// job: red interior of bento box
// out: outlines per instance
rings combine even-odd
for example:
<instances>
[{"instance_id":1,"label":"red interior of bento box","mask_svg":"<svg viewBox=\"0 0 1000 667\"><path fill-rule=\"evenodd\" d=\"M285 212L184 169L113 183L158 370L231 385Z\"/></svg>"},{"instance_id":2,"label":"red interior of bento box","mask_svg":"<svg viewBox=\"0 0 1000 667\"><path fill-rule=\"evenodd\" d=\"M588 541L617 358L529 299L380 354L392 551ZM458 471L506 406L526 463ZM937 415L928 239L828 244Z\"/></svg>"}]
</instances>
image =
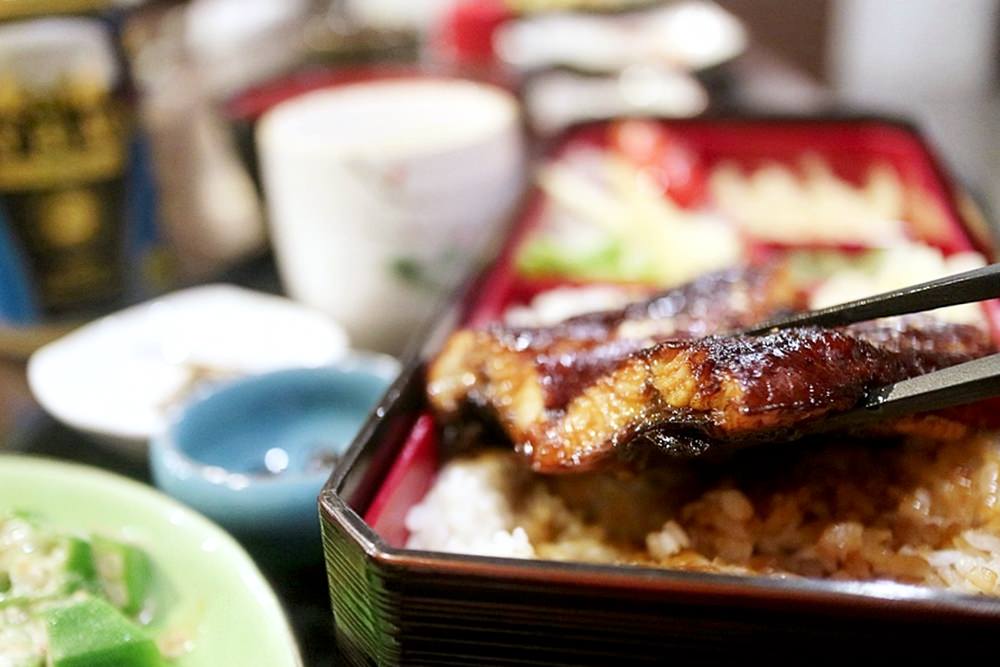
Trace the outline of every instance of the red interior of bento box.
<instances>
[{"instance_id":1,"label":"red interior of bento box","mask_svg":"<svg viewBox=\"0 0 1000 667\"><path fill-rule=\"evenodd\" d=\"M695 149L707 168L722 160L731 160L750 168L769 160L794 165L806 154L821 155L839 177L859 183L872 164L890 164L897 170L905 187L919 189L942 208L947 230L932 242L946 254L970 250L981 250L967 232L956 209L952 187L920 138L904 127L880 121L816 121L704 120L667 123L669 130ZM433 417L427 412L418 418L368 509L359 508L367 522L391 546L402 547L408 537L404 522L407 511L428 491L438 467L438 436ZM546 202L536 191L528 203L497 260L481 285L463 318L466 325L479 325L498 318L509 305L528 302L536 293L566 282L527 280L517 274L512 263L518 247L540 219ZM606 124L593 124L576 129L563 138L550 154L553 158L581 144L604 145L607 134ZM994 331L1000 336L1000 307L994 301L987 308Z\"/></svg>"}]
</instances>

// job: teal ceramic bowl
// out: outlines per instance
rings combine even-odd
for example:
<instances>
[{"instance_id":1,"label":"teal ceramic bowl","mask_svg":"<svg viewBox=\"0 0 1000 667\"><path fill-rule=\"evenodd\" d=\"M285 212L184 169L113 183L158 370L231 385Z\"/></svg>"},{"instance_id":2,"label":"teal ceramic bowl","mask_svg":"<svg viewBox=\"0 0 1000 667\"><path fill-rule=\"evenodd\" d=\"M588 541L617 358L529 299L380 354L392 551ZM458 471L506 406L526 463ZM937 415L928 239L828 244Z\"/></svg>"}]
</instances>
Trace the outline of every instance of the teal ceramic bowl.
<instances>
[{"instance_id":1,"label":"teal ceramic bowl","mask_svg":"<svg viewBox=\"0 0 1000 667\"><path fill-rule=\"evenodd\" d=\"M151 622L150 629L154 634L179 632L193 641L191 651L170 662L171 667L217 667L224 664L251 667L301 667L302 663L293 635L277 598L247 553L223 530L195 512L147 486L95 468L17 455L4 455L0 457L0 511L28 511L58 529L99 534L136 544L149 555L161 586L169 592L169 601Z\"/></svg>"},{"instance_id":2,"label":"teal ceramic bowl","mask_svg":"<svg viewBox=\"0 0 1000 667\"><path fill-rule=\"evenodd\" d=\"M260 556L285 564L303 565L322 560L316 499L339 456L345 451L372 409L399 372L399 363L390 357L365 353L352 353L331 366L276 371L241 379L214 389L188 403L172 421L164 433L151 442L150 461L156 484L170 495L194 507L233 532Z\"/></svg>"}]
</instances>

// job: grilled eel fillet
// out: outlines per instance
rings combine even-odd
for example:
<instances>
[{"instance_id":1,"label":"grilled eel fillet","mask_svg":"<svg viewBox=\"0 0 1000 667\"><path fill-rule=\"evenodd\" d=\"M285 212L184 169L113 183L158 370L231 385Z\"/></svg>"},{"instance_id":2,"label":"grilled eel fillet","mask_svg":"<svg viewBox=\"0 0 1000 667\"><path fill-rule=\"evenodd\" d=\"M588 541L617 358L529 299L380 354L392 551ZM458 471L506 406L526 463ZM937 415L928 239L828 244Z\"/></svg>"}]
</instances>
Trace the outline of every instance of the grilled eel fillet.
<instances>
[{"instance_id":1,"label":"grilled eel fillet","mask_svg":"<svg viewBox=\"0 0 1000 667\"><path fill-rule=\"evenodd\" d=\"M469 407L490 413L538 472L565 472L590 469L630 450L626 445L646 440L675 456L697 456L723 446L787 436L816 418L852 408L869 389L989 354L995 348L987 333L978 327L948 324L926 317L854 325L840 329L798 328L755 337L710 335L716 331L748 325L794 305L797 299L776 270L754 270L713 275L620 311L576 318L550 328L463 330L454 333L428 370L428 391L432 406L446 419L458 419Z\"/></svg>"}]
</instances>

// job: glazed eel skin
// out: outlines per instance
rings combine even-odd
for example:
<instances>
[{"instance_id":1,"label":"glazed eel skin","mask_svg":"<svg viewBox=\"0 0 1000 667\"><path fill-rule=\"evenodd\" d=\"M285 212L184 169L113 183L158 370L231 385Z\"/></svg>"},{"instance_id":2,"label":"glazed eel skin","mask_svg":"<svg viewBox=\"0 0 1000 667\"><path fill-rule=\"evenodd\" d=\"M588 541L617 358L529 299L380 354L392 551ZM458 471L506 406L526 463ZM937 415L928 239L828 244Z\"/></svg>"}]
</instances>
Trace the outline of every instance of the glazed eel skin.
<instances>
[{"instance_id":1,"label":"glazed eel skin","mask_svg":"<svg viewBox=\"0 0 1000 667\"><path fill-rule=\"evenodd\" d=\"M780 268L764 267L712 274L619 311L580 316L551 327L464 329L453 334L428 369L428 394L432 406L445 421L486 414L495 419L536 471L552 473L589 470L629 453L633 444L646 443L669 455L689 458L749 442L786 439L821 417L850 409L872 388L989 354L995 347L985 329L918 316L854 325L839 329L797 328L754 337L718 335L805 305ZM923 428L948 428L949 424L932 416L915 422ZM914 428L912 419L893 423L898 432Z\"/></svg>"}]
</instances>

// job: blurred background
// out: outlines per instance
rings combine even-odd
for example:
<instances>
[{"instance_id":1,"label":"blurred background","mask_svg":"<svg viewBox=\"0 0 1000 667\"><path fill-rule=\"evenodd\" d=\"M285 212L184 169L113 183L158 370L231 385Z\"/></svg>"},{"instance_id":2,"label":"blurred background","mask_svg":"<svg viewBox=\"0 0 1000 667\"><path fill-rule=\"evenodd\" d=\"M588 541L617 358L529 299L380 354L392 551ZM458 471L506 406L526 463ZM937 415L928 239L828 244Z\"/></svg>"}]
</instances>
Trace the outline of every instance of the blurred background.
<instances>
[{"instance_id":1,"label":"blurred background","mask_svg":"<svg viewBox=\"0 0 1000 667\"><path fill-rule=\"evenodd\" d=\"M400 356L435 303L454 286L516 204L540 148L574 122L628 115L674 118L743 114L885 114L914 122L923 130L960 182L968 215L989 218L1000 208L1000 3L991 0L677 0L143 0L5 0L0 3L0 434L3 448L88 460L148 480L145 462L79 448L73 434L43 416L30 391L25 361L39 347L88 321L181 288L223 282L290 298L342 324L354 347ZM304 593L282 582L309 656L323 656L327 628L324 591ZM432 80L441 76L488 84L490 88L401 88L357 95L336 92L355 82ZM233 299L232 321L262 308L256 301ZM198 328L197 314L220 311L200 302L175 336ZM451 145L457 136L474 138L474 159Z\"/></svg>"},{"instance_id":2,"label":"blurred background","mask_svg":"<svg viewBox=\"0 0 1000 667\"><path fill-rule=\"evenodd\" d=\"M492 82L511 90L523 104L531 138L545 138L580 120L626 114L680 117L717 113L827 113L844 111L886 113L913 120L925 130L980 205L994 209L1000 202L1000 158L996 149L998 4L990 0L835 0L702 2L470 0L195 0L191 1L9 0L0 7L0 252L4 259L0 295L1 349L22 354L70 324L179 286L223 278L232 270L267 281L270 240L266 186L261 182L257 122L271 107L309 91L364 77L432 73ZM375 345L399 352L391 340Z\"/></svg>"}]
</instances>

